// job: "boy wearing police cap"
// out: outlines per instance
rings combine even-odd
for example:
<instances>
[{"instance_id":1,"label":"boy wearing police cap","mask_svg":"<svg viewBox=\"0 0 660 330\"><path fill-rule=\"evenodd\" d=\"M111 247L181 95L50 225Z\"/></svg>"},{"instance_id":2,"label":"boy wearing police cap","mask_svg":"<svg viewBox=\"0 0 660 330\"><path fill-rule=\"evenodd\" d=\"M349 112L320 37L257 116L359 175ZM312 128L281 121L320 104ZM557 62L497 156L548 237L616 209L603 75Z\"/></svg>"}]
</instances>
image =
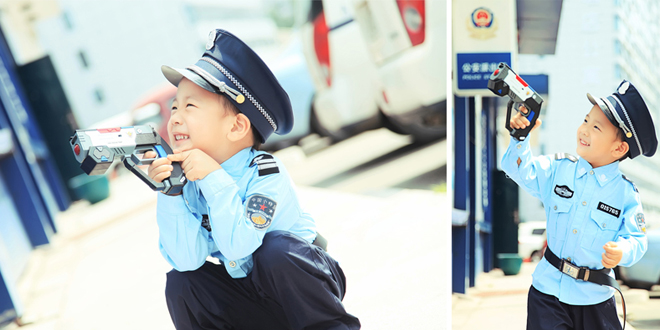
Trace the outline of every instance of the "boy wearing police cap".
<instances>
[{"instance_id":1,"label":"boy wearing police cap","mask_svg":"<svg viewBox=\"0 0 660 330\"><path fill-rule=\"evenodd\" d=\"M176 329L360 329L359 320L346 312L341 302L345 293L345 277L337 262L325 252L313 218L301 209L288 173L276 157L255 149L273 133L286 134L292 129L293 117L288 96L264 62L243 42L225 30L212 30L202 58L184 70L162 66L164 76L178 88L168 126L169 139L173 145L174 154L154 161L149 168L149 176L158 182L170 176L173 162L180 162L188 180L180 196L158 195L157 213L160 252L174 269L167 274L166 296L168 308Z\"/></svg>"},{"instance_id":2,"label":"boy wearing police cap","mask_svg":"<svg viewBox=\"0 0 660 330\"><path fill-rule=\"evenodd\" d=\"M567 154L532 157L528 140L522 141L512 140L502 160L502 168L516 183L544 203L547 220L547 250L533 273L533 284L529 291L527 329L622 329L616 310L613 287L618 287L611 269L617 265L630 266L640 260L647 248L644 217L639 195L635 185L619 171L619 161L641 155L652 157L656 150L657 144L655 129L648 109L640 94L630 82L624 80L612 95L600 98L586 95L593 106L577 131L577 157ZM510 121L511 127L518 129L526 127L531 123L518 113ZM535 128L541 124L539 119Z\"/></svg>"}]
</instances>

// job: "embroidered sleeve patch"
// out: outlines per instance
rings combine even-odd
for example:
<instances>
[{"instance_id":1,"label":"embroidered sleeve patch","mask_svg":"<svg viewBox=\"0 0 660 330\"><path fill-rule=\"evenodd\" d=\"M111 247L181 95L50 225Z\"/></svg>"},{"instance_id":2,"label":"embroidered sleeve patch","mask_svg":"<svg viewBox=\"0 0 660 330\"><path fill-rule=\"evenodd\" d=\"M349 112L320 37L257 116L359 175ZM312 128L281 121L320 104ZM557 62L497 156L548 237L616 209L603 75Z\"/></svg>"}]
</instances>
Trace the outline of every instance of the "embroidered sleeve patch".
<instances>
[{"instance_id":1,"label":"embroidered sleeve patch","mask_svg":"<svg viewBox=\"0 0 660 330\"><path fill-rule=\"evenodd\" d=\"M246 217L252 222L256 229L263 230L269 227L272 222L273 217L277 203L273 200L265 196L261 195L251 195L246 202Z\"/></svg>"},{"instance_id":2,"label":"embroidered sleeve patch","mask_svg":"<svg viewBox=\"0 0 660 330\"><path fill-rule=\"evenodd\" d=\"M620 210L606 204L602 202L599 202L598 206L598 210L602 211L618 218L620 214L621 211Z\"/></svg>"},{"instance_id":3,"label":"embroidered sleeve patch","mask_svg":"<svg viewBox=\"0 0 660 330\"><path fill-rule=\"evenodd\" d=\"M646 233L645 222L644 214L642 213L637 213L635 217L638 228L643 232Z\"/></svg>"},{"instance_id":4,"label":"embroidered sleeve patch","mask_svg":"<svg viewBox=\"0 0 660 330\"><path fill-rule=\"evenodd\" d=\"M572 197L574 193L568 186L564 185L556 185L554 189L555 194L563 198L570 198Z\"/></svg>"}]
</instances>

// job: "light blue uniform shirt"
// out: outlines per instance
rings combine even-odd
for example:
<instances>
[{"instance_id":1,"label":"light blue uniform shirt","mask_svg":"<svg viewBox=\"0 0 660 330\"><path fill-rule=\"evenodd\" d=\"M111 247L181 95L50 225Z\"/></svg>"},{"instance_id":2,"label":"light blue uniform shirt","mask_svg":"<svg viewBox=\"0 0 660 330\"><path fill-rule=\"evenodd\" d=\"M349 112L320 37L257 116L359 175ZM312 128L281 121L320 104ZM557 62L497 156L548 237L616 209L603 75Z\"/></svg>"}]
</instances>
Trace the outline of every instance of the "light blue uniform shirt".
<instances>
[{"instance_id":1,"label":"light blue uniform shirt","mask_svg":"<svg viewBox=\"0 0 660 330\"><path fill-rule=\"evenodd\" d=\"M642 208L638 193L631 182L623 178L618 166L618 161L594 169L588 162L581 158L576 161L566 158L551 156L533 157L528 141L519 142L513 138L502 160L502 167L506 174L526 191L543 202L547 220L547 245L558 257L568 259L577 266L585 266L595 270L604 268L601 262L604 251L603 246L610 241L616 242L623 250L623 256L619 266L630 266L640 260L647 248L647 241ZM612 297L615 290L609 287L574 279L560 272L543 258L537 266L533 274L533 286L543 293L557 297L563 303L574 305L590 305L602 302ZM521 161L520 166L516 163L519 157ZM609 276L614 277L613 270Z\"/></svg>"},{"instance_id":2,"label":"light blue uniform shirt","mask_svg":"<svg viewBox=\"0 0 660 330\"><path fill-rule=\"evenodd\" d=\"M277 158L272 157L280 173L260 175L259 164L250 164L256 156L267 154L250 148L245 148L221 164L222 168L211 173L201 180L187 182L183 189L183 194L178 196L170 196L159 194L157 204L157 221L159 228L159 248L164 257L177 271L188 271L195 270L202 266L209 255L220 259L230 275L234 278L243 278L253 269L252 254L261 244L264 236L268 231L281 230L290 232L311 243L316 237L316 226L312 217L301 209L293 184L286 170ZM210 232L202 226L202 217L205 214L209 216ZM272 161L264 166L272 169Z\"/></svg>"}]
</instances>

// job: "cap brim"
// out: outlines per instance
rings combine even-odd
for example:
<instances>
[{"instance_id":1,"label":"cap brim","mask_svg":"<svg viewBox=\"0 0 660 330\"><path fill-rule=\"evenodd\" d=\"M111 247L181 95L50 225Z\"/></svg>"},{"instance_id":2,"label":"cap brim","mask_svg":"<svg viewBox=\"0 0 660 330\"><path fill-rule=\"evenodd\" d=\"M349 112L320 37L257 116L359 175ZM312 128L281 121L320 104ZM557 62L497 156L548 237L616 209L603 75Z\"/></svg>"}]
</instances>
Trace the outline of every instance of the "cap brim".
<instances>
[{"instance_id":1,"label":"cap brim","mask_svg":"<svg viewBox=\"0 0 660 330\"><path fill-rule=\"evenodd\" d=\"M166 79L172 84L177 87L180 82L184 77L197 85L210 92L217 93L213 86L200 76L194 72L186 69L177 69L164 65L161 66L161 70Z\"/></svg>"},{"instance_id":2,"label":"cap brim","mask_svg":"<svg viewBox=\"0 0 660 330\"><path fill-rule=\"evenodd\" d=\"M615 111L617 110L613 109L609 109L609 107L599 98L595 98L589 93L587 93L587 97L592 104L593 105L598 105L605 114L609 116L608 112Z\"/></svg>"}]
</instances>

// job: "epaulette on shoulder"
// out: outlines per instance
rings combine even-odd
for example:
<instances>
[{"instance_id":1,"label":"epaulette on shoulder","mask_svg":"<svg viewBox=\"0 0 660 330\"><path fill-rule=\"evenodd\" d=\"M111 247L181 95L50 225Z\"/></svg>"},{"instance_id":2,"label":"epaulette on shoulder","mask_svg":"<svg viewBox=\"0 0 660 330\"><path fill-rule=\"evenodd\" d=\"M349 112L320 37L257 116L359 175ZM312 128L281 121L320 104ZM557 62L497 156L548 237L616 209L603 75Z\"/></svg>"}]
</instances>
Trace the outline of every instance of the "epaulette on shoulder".
<instances>
[{"instance_id":1,"label":"epaulette on shoulder","mask_svg":"<svg viewBox=\"0 0 660 330\"><path fill-rule=\"evenodd\" d=\"M556 152L555 157L556 160L567 159L573 162L577 162L578 160L579 159L575 156L568 153L557 153Z\"/></svg>"},{"instance_id":2,"label":"epaulette on shoulder","mask_svg":"<svg viewBox=\"0 0 660 330\"><path fill-rule=\"evenodd\" d=\"M638 192L638 190L636 186L633 181L628 178L624 175L622 173L622 178L627 181L631 183L633 187L635 192Z\"/></svg>"},{"instance_id":3,"label":"epaulette on shoulder","mask_svg":"<svg viewBox=\"0 0 660 330\"><path fill-rule=\"evenodd\" d=\"M265 153L264 154L260 154L253 158L249 166L250 167L257 165L258 169L259 176L263 176L276 173L279 173L279 169L275 160L273 156L269 154Z\"/></svg>"}]
</instances>

